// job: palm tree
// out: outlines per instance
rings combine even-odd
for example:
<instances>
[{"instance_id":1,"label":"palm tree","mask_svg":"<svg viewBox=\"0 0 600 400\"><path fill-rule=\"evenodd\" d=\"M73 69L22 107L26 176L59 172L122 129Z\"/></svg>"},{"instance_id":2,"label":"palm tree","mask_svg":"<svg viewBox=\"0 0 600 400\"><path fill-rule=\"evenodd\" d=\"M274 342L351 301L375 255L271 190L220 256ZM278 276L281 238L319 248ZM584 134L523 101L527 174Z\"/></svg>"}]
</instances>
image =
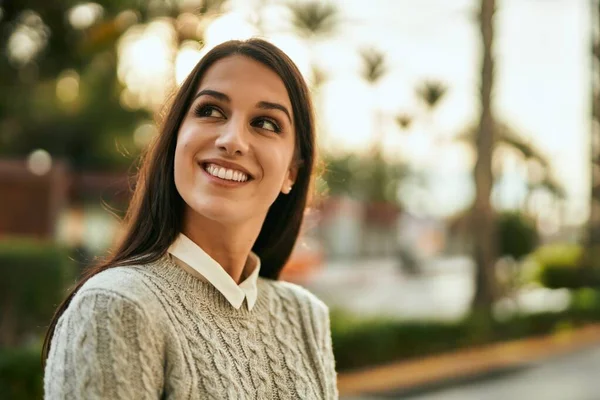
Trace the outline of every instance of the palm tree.
<instances>
[{"instance_id":1,"label":"palm tree","mask_svg":"<svg viewBox=\"0 0 600 400\"><path fill-rule=\"evenodd\" d=\"M436 80L426 80L417 85L416 92L417 96L425 105L427 109L426 118L426 123L427 123L430 135L434 135L434 111L448 91L447 85L440 81ZM437 144L434 140L434 143L438 145L434 147L434 150L439 150L439 139ZM431 137L435 140L435 136Z\"/></svg>"},{"instance_id":2,"label":"palm tree","mask_svg":"<svg viewBox=\"0 0 600 400\"><path fill-rule=\"evenodd\" d=\"M314 47L319 41L330 37L337 33L341 23L339 9L333 3L314 0L304 2L297 1L286 4L290 14L290 21L294 31L297 35L304 39L310 47ZM315 90L318 90L325 81L326 76L323 70L315 60L313 54L311 62L313 69L312 85Z\"/></svg>"},{"instance_id":3,"label":"palm tree","mask_svg":"<svg viewBox=\"0 0 600 400\"><path fill-rule=\"evenodd\" d=\"M493 52L495 0L480 0L479 23L483 52L481 68L480 97L481 108L479 122L475 140L477 153L475 166L473 171L476 190L472 213L474 248L474 260L476 265L475 278L475 291L472 303L473 309L486 315L490 315L493 302L496 296L495 265L497 255L494 213L490 200L493 184L492 155L496 139L492 102L492 93L494 82L494 65Z\"/></svg>"},{"instance_id":4,"label":"palm tree","mask_svg":"<svg viewBox=\"0 0 600 400\"><path fill-rule=\"evenodd\" d=\"M590 132L591 140L591 169L590 192L590 212L586 244L587 251L583 258L582 262L584 266L595 267L600 267L600 261L597 256L600 248L600 132L597 128L597 124L600 123L600 88L596 79L600 74L600 39L595 31L600 27L600 2L593 2L596 8L595 13L591 12L593 20L591 25L597 28L592 30L592 45L593 73L590 86L592 90L592 120L597 123L592 123Z\"/></svg>"},{"instance_id":5,"label":"palm tree","mask_svg":"<svg viewBox=\"0 0 600 400\"><path fill-rule=\"evenodd\" d=\"M499 122L494 122L496 144L501 144L516 151L521 154L524 159L538 161L544 168L548 168L549 162L545 155L540 150L524 139L510 126L507 123L498 121ZM478 126L471 126L462 133L457 136L455 140L471 144L474 146L476 145L477 132Z\"/></svg>"},{"instance_id":6,"label":"palm tree","mask_svg":"<svg viewBox=\"0 0 600 400\"><path fill-rule=\"evenodd\" d=\"M547 156L535 146L522 138L523 137L507 124L502 122L495 122L496 142L492 157L494 160L498 151L504 147L513 151L519 154L521 158L526 164L530 172L534 166L542 169L541 178L533 180L529 172L527 186L528 190L526 198L524 202L524 207L527 205L534 192L542 190L546 191L553 197L557 204L565 199L566 195L563 187L556 180L551 172L550 163ZM455 140L475 146L475 141L477 130L477 126L472 126L456 137ZM498 179L494 179L495 184Z\"/></svg>"},{"instance_id":7,"label":"palm tree","mask_svg":"<svg viewBox=\"0 0 600 400\"><path fill-rule=\"evenodd\" d=\"M325 69L319 63L314 51L315 46L321 41L330 37L337 33L341 23L339 8L332 3L316 0L309 1L296 1L288 3L287 7L290 14L290 22L295 33L305 40L311 51L309 54L311 67L311 87L316 108L320 110L323 106L323 100L321 94L321 90L323 86L327 81L329 77ZM322 130L320 137L321 144L327 143L327 132Z\"/></svg>"},{"instance_id":8,"label":"palm tree","mask_svg":"<svg viewBox=\"0 0 600 400\"><path fill-rule=\"evenodd\" d=\"M383 52L373 48L368 48L360 51L360 56L362 60L362 78L374 89L380 81L386 74L388 69L387 65L387 61ZM375 114L375 133L373 139L373 151L376 157L380 157L382 152L383 140L383 132L381 111L376 107Z\"/></svg>"}]
</instances>

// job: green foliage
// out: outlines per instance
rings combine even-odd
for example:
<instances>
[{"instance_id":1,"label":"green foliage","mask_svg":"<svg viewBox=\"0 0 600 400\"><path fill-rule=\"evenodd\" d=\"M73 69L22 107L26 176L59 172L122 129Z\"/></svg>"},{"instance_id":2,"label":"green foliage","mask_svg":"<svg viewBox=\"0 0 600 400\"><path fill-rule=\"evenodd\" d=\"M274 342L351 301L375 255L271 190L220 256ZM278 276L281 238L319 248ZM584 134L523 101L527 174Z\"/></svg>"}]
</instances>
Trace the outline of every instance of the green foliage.
<instances>
[{"instance_id":1,"label":"green foliage","mask_svg":"<svg viewBox=\"0 0 600 400\"><path fill-rule=\"evenodd\" d=\"M221 11L226 0L203 1L200 6L191 8L183 2L166 2L123 0L105 0L95 5L102 8L101 16L87 28L73 27L68 18L71 8L82 3L74 0L55 2L41 0L3 2L0 23L0 48L5 49L0 56L0 157L24 158L37 148L45 149L56 159L64 160L75 170L125 170L139 154L140 150L133 142L133 131L138 124L154 117L149 111L125 109L121 105L120 99L123 88L117 76L117 46L121 37L132 24L149 22L158 18L176 25L176 17L184 12L192 12L210 19ZM18 30L26 32L30 40L40 45L38 50L20 60L15 59L10 40ZM57 90L66 75L70 78L70 87L75 89L74 98L60 100ZM191 38L179 31L176 45L187 39L199 39L200 33ZM122 13L127 10L134 17L127 22Z\"/></svg>"},{"instance_id":2,"label":"green foliage","mask_svg":"<svg viewBox=\"0 0 600 400\"><path fill-rule=\"evenodd\" d=\"M538 269L537 279L544 286L550 288L563 288L576 289L590 287L600 287L600 269L591 265L585 265L583 262L584 250L580 245L572 244L553 244L540 247L532 256L532 260L537 263Z\"/></svg>"},{"instance_id":3,"label":"green foliage","mask_svg":"<svg viewBox=\"0 0 600 400\"><path fill-rule=\"evenodd\" d=\"M41 399L43 396L43 373L40 360L41 354L41 345L37 344L15 348L0 349L0 392L3 399L22 400Z\"/></svg>"},{"instance_id":4,"label":"green foliage","mask_svg":"<svg viewBox=\"0 0 600 400\"><path fill-rule=\"evenodd\" d=\"M73 280L75 273L75 266L69 259L66 251L53 244L31 240L5 240L0 241L0 313L2 317L0 324L0 347L14 345L24 342L30 337L43 333L56 307L65 295L65 289Z\"/></svg>"},{"instance_id":5,"label":"green foliage","mask_svg":"<svg viewBox=\"0 0 600 400\"><path fill-rule=\"evenodd\" d=\"M354 154L340 156L324 155L326 166L323 176L331 195L345 195L366 201L398 204L397 194L400 183L407 174L407 169L405 165L399 162L393 163L386 161L379 155L359 156Z\"/></svg>"},{"instance_id":6,"label":"green foliage","mask_svg":"<svg viewBox=\"0 0 600 400\"><path fill-rule=\"evenodd\" d=\"M535 222L519 212L504 212L499 215L498 220L498 231L500 255L505 256L510 256L517 260L521 259L533 251L537 245L539 238Z\"/></svg>"},{"instance_id":7,"label":"green foliage","mask_svg":"<svg viewBox=\"0 0 600 400\"><path fill-rule=\"evenodd\" d=\"M408 322L396 321L389 319L375 318L359 320L339 312L331 312L332 338L337 368L342 371L367 366L439 352L453 348L460 347L466 336L465 326L460 323Z\"/></svg>"},{"instance_id":8,"label":"green foliage","mask_svg":"<svg viewBox=\"0 0 600 400\"><path fill-rule=\"evenodd\" d=\"M591 289L583 289L573 292L571 304L566 310L558 312L541 312L530 314L517 314L508 319L501 320L482 321L481 316L470 315L463 319L452 322L424 321L403 321L386 318L375 318L361 319L336 310L331 311L331 324L333 345L338 371L344 371L453 351L465 348L540 335L556 333L589 323L600 321L600 291Z\"/></svg>"},{"instance_id":9,"label":"green foliage","mask_svg":"<svg viewBox=\"0 0 600 400\"><path fill-rule=\"evenodd\" d=\"M592 269L567 267L555 265L546 265L541 269L539 277L540 282L546 287L551 288L566 288L570 289L589 288L600 287L600 271L597 267Z\"/></svg>"},{"instance_id":10,"label":"green foliage","mask_svg":"<svg viewBox=\"0 0 600 400\"><path fill-rule=\"evenodd\" d=\"M580 245L567 243L555 243L552 244L541 246L533 253L533 259L541 265L546 266L553 266L569 268L573 268L577 267L579 261L583 254L583 249Z\"/></svg>"},{"instance_id":11,"label":"green foliage","mask_svg":"<svg viewBox=\"0 0 600 400\"><path fill-rule=\"evenodd\" d=\"M11 62L7 51L0 59L0 127L0 156L25 157L34 149L44 148L55 158L67 160L74 168L99 169L125 168L132 160L121 155L117 146L135 150L135 146L128 146L134 126L141 118L147 118L147 114L125 110L119 104L120 85L116 73L116 43L121 34L113 20L119 12L131 6L133 2L104 2L104 17L93 26L85 30L76 29L69 24L67 16L70 7L78 3L73 1L61 2L54 4L42 1L31 0L24 2L11 2L11 6L4 8L5 14L0 21L0 47L5 48L14 30L26 23L26 14L43 26L48 39L41 51L30 60L23 63ZM77 98L69 102L63 102L58 98L56 89L62 74L67 70L79 77Z\"/></svg>"}]
</instances>

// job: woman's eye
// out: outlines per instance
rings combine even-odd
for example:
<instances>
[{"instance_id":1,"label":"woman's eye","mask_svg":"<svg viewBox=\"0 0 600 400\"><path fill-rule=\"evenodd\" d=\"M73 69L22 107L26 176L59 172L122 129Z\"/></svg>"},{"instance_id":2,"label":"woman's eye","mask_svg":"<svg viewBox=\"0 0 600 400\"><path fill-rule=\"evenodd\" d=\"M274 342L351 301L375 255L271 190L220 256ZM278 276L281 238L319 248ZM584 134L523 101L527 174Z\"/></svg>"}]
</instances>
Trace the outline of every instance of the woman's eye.
<instances>
[{"instance_id":1,"label":"woman's eye","mask_svg":"<svg viewBox=\"0 0 600 400\"><path fill-rule=\"evenodd\" d=\"M218 118L223 117L223 114L216 108L212 106L206 105L204 106L199 106L196 110L195 112L197 116L204 117L213 117Z\"/></svg>"},{"instance_id":2,"label":"woman's eye","mask_svg":"<svg viewBox=\"0 0 600 400\"><path fill-rule=\"evenodd\" d=\"M273 121L269 119L258 119L255 124L257 127L278 133L281 131L278 125Z\"/></svg>"}]
</instances>

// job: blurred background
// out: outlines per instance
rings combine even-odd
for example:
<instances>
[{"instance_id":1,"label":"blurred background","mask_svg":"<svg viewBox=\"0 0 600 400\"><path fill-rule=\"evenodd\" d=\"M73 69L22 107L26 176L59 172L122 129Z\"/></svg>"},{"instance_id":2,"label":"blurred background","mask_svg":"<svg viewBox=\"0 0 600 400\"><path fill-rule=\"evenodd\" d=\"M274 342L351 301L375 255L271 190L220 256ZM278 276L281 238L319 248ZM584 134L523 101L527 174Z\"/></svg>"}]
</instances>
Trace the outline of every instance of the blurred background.
<instances>
[{"instance_id":1,"label":"blurred background","mask_svg":"<svg viewBox=\"0 0 600 400\"><path fill-rule=\"evenodd\" d=\"M29 0L0 2L0 397L26 399L41 398L40 341L54 309L83 269L106 252L120 232L119 219L126 209L139 155L157 133L155 121L167 99L207 50L226 40L262 36L279 46L295 61L310 84L316 106L322 174L316 181L317 195L306 216L303 233L281 277L309 288L329 305L342 398L497 399L588 399L597 398L596 371L600 370L600 334L579 341L580 334L596 328L600 316L600 17L598 0L296 0L107 0L96 2ZM361 372L400 365L427 379L392 376L376 390L360 384ZM487 374L484 379L464 379L497 369L489 346L514 342L510 374ZM557 359L556 343L580 343ZM465 363L487 366L463 375L458 372ZM531 356L531 338L541 339L536 357ZM443 367L454 372L438 376Z\"/></svg>"}]
</instances>

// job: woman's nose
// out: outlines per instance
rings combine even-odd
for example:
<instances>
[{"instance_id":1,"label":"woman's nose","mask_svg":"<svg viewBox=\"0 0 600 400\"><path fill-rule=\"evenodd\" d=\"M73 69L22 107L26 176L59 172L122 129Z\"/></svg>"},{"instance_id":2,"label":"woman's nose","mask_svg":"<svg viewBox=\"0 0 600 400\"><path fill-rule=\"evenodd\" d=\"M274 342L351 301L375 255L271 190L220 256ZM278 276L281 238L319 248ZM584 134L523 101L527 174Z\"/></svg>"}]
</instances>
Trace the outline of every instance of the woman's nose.
<instances>
[{"instance_id":1,"label":"woman's nose","mask_svg":"<svg viewBox=\"0 0 600 400\"><path fill-rule=\"evenodd\" d=\"M229 155L240 155L245 154L248 150L248 135L249 133L245 124L241 119L234 119L232 118L223 128L219 136L216 141L216 146Z\"/></svg>"}]
</instances>

